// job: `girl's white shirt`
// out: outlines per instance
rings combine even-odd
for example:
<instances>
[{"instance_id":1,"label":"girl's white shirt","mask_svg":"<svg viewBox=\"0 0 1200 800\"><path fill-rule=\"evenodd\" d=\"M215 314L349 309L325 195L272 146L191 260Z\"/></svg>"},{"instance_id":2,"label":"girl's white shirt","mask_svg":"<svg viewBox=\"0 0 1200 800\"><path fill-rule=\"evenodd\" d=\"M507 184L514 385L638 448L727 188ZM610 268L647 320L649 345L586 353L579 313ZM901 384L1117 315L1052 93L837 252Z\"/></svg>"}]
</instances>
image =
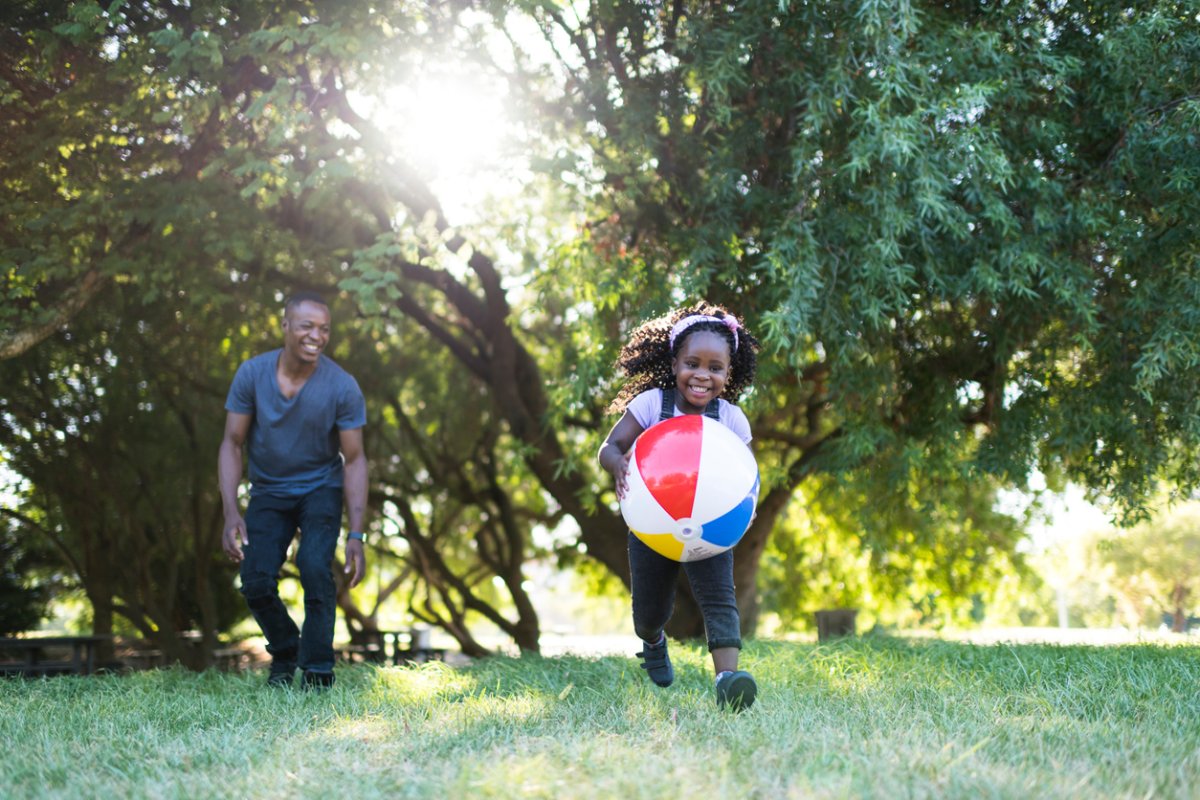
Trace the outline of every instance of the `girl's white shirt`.
<instances>
[{"instance_id":1,"label":"girl's white shirt","mask_svg":"<svg viewBox=\"0 0 1200 800\"><path fill-rule=\"evenodd\" d=\"M639 394L628 405L626 410L645 430L659 422L662 406L663 389L655 388ZM718 397L718 409L719 421L740 437L748 445L752 438L751 430L747 417L739 407ZM684 414L675 406L675 417Z\"/></svg>"}]
</instances>

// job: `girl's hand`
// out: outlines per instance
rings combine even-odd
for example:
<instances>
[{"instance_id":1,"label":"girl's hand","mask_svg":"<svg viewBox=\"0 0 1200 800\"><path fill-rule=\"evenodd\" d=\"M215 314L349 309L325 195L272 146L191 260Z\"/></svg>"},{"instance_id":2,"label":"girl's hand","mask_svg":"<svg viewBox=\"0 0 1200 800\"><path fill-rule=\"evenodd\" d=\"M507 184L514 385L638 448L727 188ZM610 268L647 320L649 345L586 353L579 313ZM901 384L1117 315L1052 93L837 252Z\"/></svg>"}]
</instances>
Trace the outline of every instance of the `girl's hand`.
<instances>
[{"instance_id":1,"label":"girl's hand","mask_svg":"<svg viewBox=\"0 0 1200 800\"><path fill-rule=\"evenodd\" d=\"M618 500L622 500L628 491L628 481L627 477L632 451L632 449L622 455L620 459L614 463L612 471L615 483L616 493Z\"/></svg>"},{"instance_id":2,"label":"girl's hand","mask_svg":"<svg viewBox=\"0 0 1200 800\"><path fill-rule=\"evenodd\" d=\"M598 452L598 461L602 467L613 475L618 500L623 500L629 489L627 476L634 442L644 430L640 423L626 410L611 431Z\"/></svg>"}]
</instances>

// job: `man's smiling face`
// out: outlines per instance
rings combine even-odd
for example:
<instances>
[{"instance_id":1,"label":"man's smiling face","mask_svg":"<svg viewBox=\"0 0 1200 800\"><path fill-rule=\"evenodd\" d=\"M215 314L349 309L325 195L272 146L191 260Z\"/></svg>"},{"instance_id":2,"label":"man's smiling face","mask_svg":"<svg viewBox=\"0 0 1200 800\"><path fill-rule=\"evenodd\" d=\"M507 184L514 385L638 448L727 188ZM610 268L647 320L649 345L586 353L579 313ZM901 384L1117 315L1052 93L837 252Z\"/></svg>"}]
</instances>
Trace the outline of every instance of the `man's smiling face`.
<instances>
[{"instance_id":1,"label":"man's smiling face","mask_svg":"<svg viewBox=\"0 0 1200 800\"><path fill-rule=\"evenodd\" d=\"M283 320L284 347L287 354L302 363L315 363L329 341L331 319L329 309L322 304L310 301L302 301L287 311Z\"/></svg>"}]
</instances>

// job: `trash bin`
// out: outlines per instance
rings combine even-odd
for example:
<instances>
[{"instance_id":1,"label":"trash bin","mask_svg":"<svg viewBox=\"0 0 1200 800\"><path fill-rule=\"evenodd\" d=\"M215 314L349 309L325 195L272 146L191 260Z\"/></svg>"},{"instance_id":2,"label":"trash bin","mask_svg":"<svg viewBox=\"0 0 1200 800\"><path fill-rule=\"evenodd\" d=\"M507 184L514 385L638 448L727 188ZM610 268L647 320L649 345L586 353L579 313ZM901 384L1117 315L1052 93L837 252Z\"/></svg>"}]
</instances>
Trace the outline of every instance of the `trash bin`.
<instances>
[{"instance_id":1,"label":"trash bin","mask_svg":"<svg viewBox=\"0 0 1200 800\"><path fill-rule=\"evenodd\" d=\"M819 642L825 642L835 638L856 635L856 621L857 609L828 609L815 612Z\"/></svg>"}]
</instances>

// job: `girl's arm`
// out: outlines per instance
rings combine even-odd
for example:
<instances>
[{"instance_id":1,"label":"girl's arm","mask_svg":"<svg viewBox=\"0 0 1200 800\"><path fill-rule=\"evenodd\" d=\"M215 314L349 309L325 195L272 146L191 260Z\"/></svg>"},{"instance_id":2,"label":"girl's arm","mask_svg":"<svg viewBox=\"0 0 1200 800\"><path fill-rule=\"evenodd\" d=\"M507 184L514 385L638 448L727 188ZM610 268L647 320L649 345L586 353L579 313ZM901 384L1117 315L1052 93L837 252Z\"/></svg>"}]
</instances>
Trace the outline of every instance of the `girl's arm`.
<instances>
[{"instance_id":1,"label":"girl's arm","mask_svg":"<svg viewBox=\"0 0 1200 800\"><path fill-rule=\"evenodd\" d=\"M627 410L614 426L598 452L598 462L614 476L618 499L623 498L627 488L627 474L630 450L635 440L645 429Z\"/></svg>"}]
</instances>

